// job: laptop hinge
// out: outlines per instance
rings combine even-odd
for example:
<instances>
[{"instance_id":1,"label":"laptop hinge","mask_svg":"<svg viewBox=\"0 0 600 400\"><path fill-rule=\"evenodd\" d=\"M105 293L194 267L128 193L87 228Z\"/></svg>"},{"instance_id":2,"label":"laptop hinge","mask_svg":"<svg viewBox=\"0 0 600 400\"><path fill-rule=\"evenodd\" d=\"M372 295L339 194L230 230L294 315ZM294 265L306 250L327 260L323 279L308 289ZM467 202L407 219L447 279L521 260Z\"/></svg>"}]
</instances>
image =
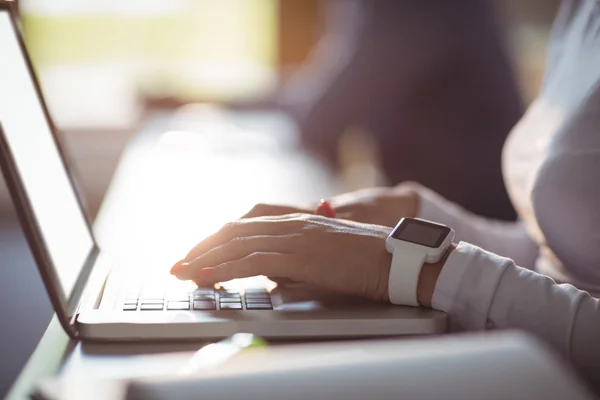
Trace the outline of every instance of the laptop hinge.
<instances>
[{"instance_id":1,"label":"laptop hinge","mask_svg":"<svg viewBox=\"0 0 600 400\"><path fill-rule=\"evenodd\" d=\"M100 254L99 248L95 245L88 256L77 279L73 289L68 298L67 303L67 315L71 318L77 314L79 308L86 290L89 285L89 281Z\"/></svg>"},{"instance_id":2,"label":"laptop hinge","mask_svg":"<svg viewBox=\"0 0 600 400\"><path fill-rule=\"evenodd\" d=\"M70 324L78 335L77 323L77 319L83 308L84 309L95 309L99 307L103 297L105 290L111 271L112 264L106 261L106 258L99 254L96 260L96 262L81 293L80 300L70 320ZM103 261L98 262L101 256Z\"/></svg>"},{"instance_id":3,"label":"laptop hinge","mask_svg":"<svg viewBox=\"0 0 600 400\"><path fill-rule=\"evenodd\" d=\"M79 331L77 325L77 320L79 313L79 308L75 314L74 314L69 322L69 324L73 329L75 339L79 337Z\"/></svg>"}]
</instances>

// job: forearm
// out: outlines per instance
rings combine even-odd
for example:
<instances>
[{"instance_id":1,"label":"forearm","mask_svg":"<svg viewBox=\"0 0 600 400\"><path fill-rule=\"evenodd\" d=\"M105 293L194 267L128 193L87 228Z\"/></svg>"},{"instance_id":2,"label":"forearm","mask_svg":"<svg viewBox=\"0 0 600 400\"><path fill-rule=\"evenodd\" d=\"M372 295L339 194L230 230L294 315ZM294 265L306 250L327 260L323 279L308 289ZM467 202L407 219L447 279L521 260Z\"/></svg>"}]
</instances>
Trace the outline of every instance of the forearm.
<instances>
[{"instance_id":1,"label":"forearm","mask_svg":"<svg viewBox=\"0 0 600 400\"><path fill-rule=\"evenodd\" d=\"M502 254L514 260L520 265L533 268L538 252L538 247L528 234L522 221L512 222L499 221L486 218L476 215L451 202L434 192L421 186L415 185L415 189L418 193L417 217L441 223L450 226L455 230L457 241L465 241L476 245L498 254Z\"/></svg>"},{"instance_id":2,"label":"forearm","mask_svg":"<svg viewBox=\"0 0 600 400\"><path fill-rule=\"evenodd\" d=\"M600 334L600 301L570 285L559 285L549 278L518 266L512 261L467 244L462 244L443 262L425 265L420 277L418 289L419 302L424 306L428 306L448 313L451 331L466 330L503 329L517 328L525 330L543 340L570 360L589 382L597 386L600 375L600 345L596 342Z\"/></svg>"}]
</instances>

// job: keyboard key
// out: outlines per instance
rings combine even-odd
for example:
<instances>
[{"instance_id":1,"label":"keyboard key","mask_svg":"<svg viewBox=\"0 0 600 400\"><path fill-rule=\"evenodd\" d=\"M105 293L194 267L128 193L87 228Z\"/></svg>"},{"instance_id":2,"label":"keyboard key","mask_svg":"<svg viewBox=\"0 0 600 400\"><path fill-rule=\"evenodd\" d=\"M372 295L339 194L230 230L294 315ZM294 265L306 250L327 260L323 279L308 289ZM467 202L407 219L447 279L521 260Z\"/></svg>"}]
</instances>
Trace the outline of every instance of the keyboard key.
<instances>
[{"instance_id":1,"label":"keyboard key","mask_svg":"<svg viewBox=\"0 0 600 400\"><path fill-rule=\"evenodd\" d=\"M246 293L246 297L253 299L258 299L265 298L270 299L271 297L272 296L268 293Z\"/></svg>"},{"instance_id":2,"label":"keyboard key","mask_svg":"<svg viewBox=\"0 0 600 400\"><path fill-rule=\"evenodd\" d=\"M214 301L215 299L215 294L213 293L195 293L193 296L194 300L210 300Z\"/></svg>"},{"instance_id":3,"label":"keyboard key","mask_svg":"<svg viewBox=\"0 0 600 400\"><path fill-rule=\"evenodd\" d=\"M268 295L259 295L261 296L247 294L245 297L248 301L265 302L270 302L270 296Z\"/></svg>"},{"instance_id":4,"label":"keyboard key","mask_svg":"<svg viewBox=\"0 0 600 400\"><path fill-rule=\"evenodd\" d=\"M214 310L216 309L216 305L214 301L205 300L201 300L199 301L194 301L193 306L194 310Z\"/></svg>"},{"instance_id":5,"label":"keyboard key","mask_svg":"<svg viewBox=\"0 0 600 400\"><path fill-rule=\"evenodd\" d=\"M245 293L246 295L257 296L269 296L269 293L265 290L246 290Z\"/></svg>"},{"instance_id":6,"label":"keyboard key","mask_svg":"<svg viewBox=\"0 0 600 400\"><path fill-rule=\"evenodd\" d=\"M162 303L160 304L143 304L140 306L140 310L146 311L151 310L161 310L163 309L163 305Z\"/></svg>"},{"instance_id":7,"label":"keyboard key","mask_svg":"<svg viewBox=\"0 0 600 400\"><path fill-rule=\"evenodd\" d=\"M194 295L199 294L210 294L214 295L215 291L213 288L198 288L193 291L193 293Z\"/></svg>"},{"instance_id":8,"label":"keyboard key","mask_svg":"<svg viewBox=\"0 0 600 400\"><path fill-rule=\"evenodd\" d=\"M240 303L221 303L220 305L220 309L223 310L242 310L242 304Z\"/></svg>"},{"instance_id":9,"label":"keyboard key","mask_svg":"<svg viewBox=\"0 0 600 400\"><path fill-rule=\"evenodd\" d=\"M251 300L259 301L263 300L270 301L270 299L271 299L269 295L259 295L247 294L245 297L246 299Z\"/></svg>"},{"instance_id":10,"label":"keyboard key","mask_svg":"<svg viewBox=\"0 0 600 400\"><path fill-rule=\"evenodd\" d=\"M267 290L263 289L246 289L243 291L247 294L268 294L269 292Z\"/></svg>"},{"instance_id":11,"label":"keyboard key","mask_svg":"<svg viewBox=\"0 0 600 400\"><path fill-rule=\"evenodd\" d=\"M221 299L235 299L239 300L243 297L238 294L222 294L218 297Z\"/></svg>"},{"instance_id":12,"label":"keyboard key","mask_svg":"<svg viewBox=\"0 0 600 400\"><path fill-rule=\"evenodd\" d=\"M240 297L234 298L230 298L226 297L226 298L221 297L220 299L220 303L241 303L241 299Z\"/></svg>"},{"instance_id":13,"label":"keyboard key","mask_svg":"<svg viewBox=\"0 0 600 400\"><path fill-rule=\"evenodd\" d=\"M189 296L186 292L185 294L175 294L166 296L166 299L171 302L189 302Z\"/></svg>"},{"instance_id":14,"label":"keyboard key","mask_svg":"<svg viewBox=\"0 0 600 400\"><path fill-rule=\"evenodd\" d=\"M227 294L234 295L240 295L240 291L236 289L232 289L222 288L217 292L222 295L229 295Z\"/></svg>"},{"instance_id":15,"label":"keyboard key","mask_svg":"<svg viewBox=\"0 0 600 400\"><path fill-rule=\"evenodd\" d=\"M146 304L162 304L164 300L161 298L143 298L141 301L141 303Z\"/></svg>"},{"instance_id":16,"label":"keyboard key","mask_svg":"<svg viewBox=\"0 0 600 400\"><path fill-rule=\"evenodd\" d=\"M250 304L246 304L247 311L248 310L272 310L273 308L271 304L269 303L254 303Z\"/></svg>"},{"instance_id":17,"label":"keyboard key","mask_svg":"<svg viewBox=\"0 0 600 400\"><path fill-rule=\"evenodd\" d=\"M272 303L268 302L246 302L246 308L250 309L253 307L257 307L259 308L265 306L270 306L268 307L272 308Z\"/></svg>"},{"instance_id":18,"label":"keyboard key","mask_svg":"<svg viewBox=\"0 0 600 400\"><path fill-rule=\"evenodd\" d=\"M246 297L245 299L247 303L271 303L271 298L269 297Z\"/></svg>"},{"instance_id":19,"label":"keyboard key","mask_svg":"<svg viewBox=\"0 0 600 400\"><path fill-rule=\"evenodd\" d=\"M123 308L123 311L135 311L137 308L137 304L125 304Z\"/></svg>"},{"instance_id":20,"label":"keyboard key","mask_svg":"<svg viewBox=\"0 0 600 400\"><path fill-rule=\"evenodd\" d=\"M179 301L175 301L173 302L169 302L167 306L167 310L189 310L190 308L190 303L188 302Z\"/></svg>"},{"instance_id":21,"label":"keyboard key","mask_svg":"<svg viewBox=\"0 0 600 400\"><path fill-rule=\"evenodd\" d=\"M125 299L125 303L137 303L138 299L137 297L126 297Z\"/></svg>"},{"instance_id":22,"label":"keyboard key","mask_svg":"<svg viewBox=\"0 0 600 400\"><path fill-rule=\"evenodd\" d=\"M244 292L247 294L255 294L259 295L262 294L266 294L270 293L266 290L264 289L246 289Z\"/></svg>"},{"instance_id":23,"label":"keyboard key","mask_svg":"<svg viewBox=\"0 0 600 400\"><path fill-rule=\"evenodd\" d=\"M224 294L220 294L220 298L222 299L226 298L235 299L241 299L241 295L238 293L226 293Z\"/></svg>"}]
</instances>

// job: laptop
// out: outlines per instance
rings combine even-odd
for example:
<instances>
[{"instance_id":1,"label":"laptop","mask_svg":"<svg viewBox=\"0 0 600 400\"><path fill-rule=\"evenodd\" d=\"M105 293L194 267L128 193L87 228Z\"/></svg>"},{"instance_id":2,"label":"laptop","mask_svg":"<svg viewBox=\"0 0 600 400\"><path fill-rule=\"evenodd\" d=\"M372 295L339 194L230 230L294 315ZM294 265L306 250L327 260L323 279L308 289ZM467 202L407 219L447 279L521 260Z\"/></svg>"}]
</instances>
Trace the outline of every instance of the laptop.
<instances>
[{"instance_id":1,"label":"laptop","mask_svg":"<svg viewBox=\"0 0 600 400\"><path fill-rule=\"evenodd\" d=\"M263 337L289 339L316 338L364 337L442 333L446 327L446 317L444 313L416 308L395 306L327 292L300 285L275 285L267 279L227 282L207 288L199 288L189 282L181 282L168 275L168 266L163 277L133 277L124 273L125 268L98 246L77 193L66 155L54 128L9 4L0 3L0 154L2 171L16 208L24 231L57 316L65 331L74 339L119 341L126 340L205 339L225 337L238 332L249 332Z\"/></svg>"}]
</instances>

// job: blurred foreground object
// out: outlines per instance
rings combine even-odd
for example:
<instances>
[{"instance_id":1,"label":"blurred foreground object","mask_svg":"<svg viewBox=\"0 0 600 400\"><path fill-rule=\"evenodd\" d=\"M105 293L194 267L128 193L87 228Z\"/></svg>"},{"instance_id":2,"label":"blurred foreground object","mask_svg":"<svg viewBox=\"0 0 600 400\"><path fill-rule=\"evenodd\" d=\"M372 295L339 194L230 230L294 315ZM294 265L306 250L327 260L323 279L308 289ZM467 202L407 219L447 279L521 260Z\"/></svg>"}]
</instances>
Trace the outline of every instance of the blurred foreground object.
<instances>
[{"instance_id":1,"label":"blurred foreground object","mask_svg":"<svg viewBox=\"0 0 600 400\"><path fill-rule=\"evenodd\" d=\"M194 375L173 375L176 366L190 358L189 352L133 357L127 361L133 366L143 358L144 362L167 374L119 380L99 381L88 378L54 380L41 383L39 390L50 399L101 398L101 394L112 394L114 399L138 400L189 399L205 398L298 399L435 399L441 396L445 399L543 399L547 398L587 400L594 399L593 395L561 360L549 352L536 340L517 332L459 335L425 339L399 340L370 340L274 346L244 350L215 367Z\"/></svg>"}]
</instances>

